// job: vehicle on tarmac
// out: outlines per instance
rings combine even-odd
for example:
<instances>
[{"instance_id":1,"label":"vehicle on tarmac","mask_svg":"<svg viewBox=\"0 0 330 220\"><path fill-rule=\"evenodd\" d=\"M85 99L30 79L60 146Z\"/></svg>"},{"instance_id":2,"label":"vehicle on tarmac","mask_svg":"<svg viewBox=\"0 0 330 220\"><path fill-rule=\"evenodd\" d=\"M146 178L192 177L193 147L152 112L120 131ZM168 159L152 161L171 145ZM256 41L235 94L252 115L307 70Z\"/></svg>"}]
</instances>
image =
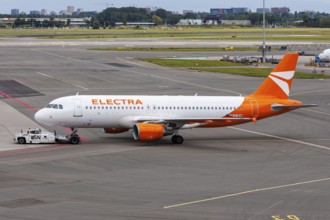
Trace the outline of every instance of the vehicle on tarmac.
<instances>
[{"instance_id":1,"label":"vehicle on tarmac","mask_svg":"<svg viewBox=\"0 0 330 220\"><path fill-rule=\"evenodd\" d=\"M54 133L48 132L44 132L39 128L35 129L29 129L25 132L24 133L22 129L20 133L15 134L14 141L15 142L19 144L47 144L64 143L68 143L71 141L72 135L66 136L56 135L54 131Z\"/></svg>"}]
</instances>

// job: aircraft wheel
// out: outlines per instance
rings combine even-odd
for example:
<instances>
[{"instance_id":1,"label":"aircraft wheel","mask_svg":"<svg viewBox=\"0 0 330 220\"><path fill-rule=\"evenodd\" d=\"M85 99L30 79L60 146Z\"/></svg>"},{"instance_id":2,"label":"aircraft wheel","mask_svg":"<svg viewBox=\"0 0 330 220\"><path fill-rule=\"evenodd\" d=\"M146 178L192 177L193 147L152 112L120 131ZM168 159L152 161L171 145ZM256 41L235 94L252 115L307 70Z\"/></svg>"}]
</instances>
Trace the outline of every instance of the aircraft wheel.
<instances>
[{"instance_id":1,"label":"aircraft wheel","mask_svg":"<svg viewBox=\"0 0 330 220\"><path fill-rule=\"evenodd\" d=\"M18 140L17 140L19 144L25 144L26 142L25 138L18 138Z\"/></svg>"},{"instance_id":2,"label":"aircraft wheel","mask_svg":"<svg viewBox=\"0 0 330 220\"><path fill-rule=\"evenodd\" d=\"M173 144L182 144L184 140L182 136L178 135L173 135L171 141Z\"/></svg>"},{"instance_id":3,"label":"aircraft wheel","mask_svg":"<svg viewBox=\"0 0 330 220\"><path fill-rule=\"evenodd\" d=\"M69 142L71 143L69 144L74 144L74 145L79 143L80 141L80 139L78 135L75 135L71 137Z\"/></svg>"}]
</instances>

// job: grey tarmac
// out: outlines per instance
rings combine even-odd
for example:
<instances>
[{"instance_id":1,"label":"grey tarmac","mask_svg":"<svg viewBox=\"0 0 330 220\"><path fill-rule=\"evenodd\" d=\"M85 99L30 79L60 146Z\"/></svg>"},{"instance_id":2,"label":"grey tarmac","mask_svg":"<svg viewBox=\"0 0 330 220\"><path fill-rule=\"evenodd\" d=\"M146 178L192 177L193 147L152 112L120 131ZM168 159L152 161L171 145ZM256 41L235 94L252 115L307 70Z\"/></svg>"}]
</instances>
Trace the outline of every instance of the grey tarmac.
<instances>
[{"instance_id":1,"label":"grey tarmac","mask_svg":"<svg viewBox=\"0 0 330 220\"><path fill-rule=\"evenodd\" d=\"M0 219L171 219L224 219L228 220L303 219L329 219L330 185L330 95L330 80L307 80L295 79L290 98L300 100L307 104L319 104L316 108L298 110L284 115L234 127L207 129L193 129L180 132L185 138L184 145L170 145L170 136L153 143L135 142L130 132L117 135L104 134L100 129L79 129L79 133L87 140L79 145L60 145L28 147L18 150L13 142L1 140L0 165ZM12 110L12 123L4 122L8 113L2 111L0 137L13 135L12 125L19 127L19 119L24 120L23 126L33 126L34 109L39 109L55 98L76 93L85 94L195 95L230 95L249 94L262 82L263 78L255 78L160 67L138 61L133 57L198 56L215 56L215 53L180 53L172 54L160 52L106 52L85 50L87 46L31 45L21 46L2 45L0 57L0 80L13 80L31 89L31 93L23 96L11 94L15 99L1 98L0 105ZM66 134L65 130L57 128L58 133ZM7 151L11 145L14 151Z\"/></svg>"}]
</instances>

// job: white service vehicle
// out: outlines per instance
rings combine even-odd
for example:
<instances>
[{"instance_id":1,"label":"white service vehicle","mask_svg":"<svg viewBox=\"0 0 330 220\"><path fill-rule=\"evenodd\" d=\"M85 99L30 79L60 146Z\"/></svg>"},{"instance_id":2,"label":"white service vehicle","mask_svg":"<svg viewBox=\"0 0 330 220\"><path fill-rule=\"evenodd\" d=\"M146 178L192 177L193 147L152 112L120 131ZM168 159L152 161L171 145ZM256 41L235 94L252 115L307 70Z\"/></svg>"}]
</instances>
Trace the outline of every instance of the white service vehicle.
<instances>
[{"instance_id":1,"label":"white service vehicle","mask_svg":"<svg viewBox=\"0 0 330 220\"><path fill-rule=\"evenodd\" d=\"M58 136L54 133L46 132L42 132L41 129L37 128L38 129L29 129L29 130L25 132L21 131L21 132L16 134L13 140L19 144L50 144L67 142L68 141L67 137L63 136Z\"/></svg>"}]
</instances>

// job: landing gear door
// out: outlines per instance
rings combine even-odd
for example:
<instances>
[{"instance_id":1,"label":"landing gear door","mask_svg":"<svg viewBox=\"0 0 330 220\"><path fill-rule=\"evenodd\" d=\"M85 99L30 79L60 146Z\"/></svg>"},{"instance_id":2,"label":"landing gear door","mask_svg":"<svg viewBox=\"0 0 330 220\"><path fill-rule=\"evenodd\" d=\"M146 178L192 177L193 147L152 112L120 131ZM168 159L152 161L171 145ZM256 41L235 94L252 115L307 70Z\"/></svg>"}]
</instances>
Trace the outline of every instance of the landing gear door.
<instances>
[{"instance_id":1,"label":"landing gear door","mask_svg":"<svg viewBox=\"0 0 330 220\"><path fill-rule=\"evenodd\" d=\"M82 109L81 100L79 99L75 99L73 100L74 102L74 112L73 116L76 117L80 117L84 116L82 114Z\"/></svg>"}]
</instances>

